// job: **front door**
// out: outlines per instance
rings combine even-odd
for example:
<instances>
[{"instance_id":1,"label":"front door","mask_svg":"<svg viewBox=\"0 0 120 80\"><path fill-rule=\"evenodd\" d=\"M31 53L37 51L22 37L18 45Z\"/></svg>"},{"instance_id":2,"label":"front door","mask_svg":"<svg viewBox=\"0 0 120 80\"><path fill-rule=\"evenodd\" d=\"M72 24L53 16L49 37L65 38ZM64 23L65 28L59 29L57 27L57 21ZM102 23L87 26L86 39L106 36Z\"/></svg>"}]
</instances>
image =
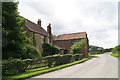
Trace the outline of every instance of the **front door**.
<instances>
[{"instance_id":1,"label":"front door","mask_svg":"<svg viewBox=\"0 0 120 80\"><path fill-rule=\"evenodd\" d=\"M67 54L68 52L68 50L66 48L64 51L64 54Z\"/></svg>"}]
</instances>

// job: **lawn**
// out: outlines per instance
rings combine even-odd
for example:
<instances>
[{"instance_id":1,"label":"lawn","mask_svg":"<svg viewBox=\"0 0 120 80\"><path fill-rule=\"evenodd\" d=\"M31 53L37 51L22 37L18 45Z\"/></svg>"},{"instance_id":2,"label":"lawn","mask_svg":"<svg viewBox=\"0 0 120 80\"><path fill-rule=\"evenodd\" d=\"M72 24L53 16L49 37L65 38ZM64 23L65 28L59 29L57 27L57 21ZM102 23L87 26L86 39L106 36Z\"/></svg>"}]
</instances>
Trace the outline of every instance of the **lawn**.
<instances>
[{"instance_id":1,"label":"lawn","mask_svg":"<svg viewBox=\"0 0 120 80\"><path fill-rule=\"evenodd\" d=\"M41 70L39 70L32 72L26 72L24 73L11 76L3 76L3 79L1 80L11 80L24 79L32 77L38 75L46 73L60 69L71 66L77 64L81 63L90 59L92 58L90 57L86 58L81 59L83 60L76 61L66 64L54 67Z\"/></svg>"}]
</instances>

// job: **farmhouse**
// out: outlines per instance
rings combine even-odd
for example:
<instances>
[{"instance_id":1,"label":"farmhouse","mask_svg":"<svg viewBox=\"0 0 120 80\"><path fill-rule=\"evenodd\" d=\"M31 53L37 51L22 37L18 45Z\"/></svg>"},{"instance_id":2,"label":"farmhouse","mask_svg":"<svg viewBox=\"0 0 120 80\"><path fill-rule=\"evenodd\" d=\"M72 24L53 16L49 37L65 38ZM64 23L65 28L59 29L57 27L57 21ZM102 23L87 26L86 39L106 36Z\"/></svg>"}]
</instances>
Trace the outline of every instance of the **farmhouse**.
<instances>
[{"instance_id":1,"label":"farmhouse","mask_svg":"<svg viewBox=\"0 0 120 80\"><path fill-rule=\"evenodd\" d=\"M51 43L51 38L52 40L51 35L51 25L50 23L47 27L47 31L44 30L41 25L41 21L40 18L37 22L37 24L34 23L27 19L26 20L26 24L24 30L27 31L26 35L31 39L32 43L31 44L35 45L38 50L43 51L42 48L42 43Z\"/></svg>"},{"instance_id":2,"label":"farmhouse","mask_svg":"<svg viewBox=\"0 0 120 80\"><path fill-rule=\"evenodd\" d=\"M42 21L39 19L38 18L37 24L33 22L29 21L31 20L26 19L26 22L25 29L23 30L27 31L26 35L30 38L32 42L30 43L33 44L35 46L36 46L37 49L40 50L41 53L43 51L42 47L42 43L50 43L56 46L57 46L62 49L61 52L61 54L66 54L70 53L70 49L72 45L76 42L78 42L83 39L87 39L87 43L86 43L85 47L82 48L82 55L83 53L86 57L88 54L88 40L87 33L85 32L73 33L69 34L65 34L59 35L55 37L52 36L51 28L51 24L49 22L49 25L47 27L47 31L46 31L43 29L41 23L42 25Z\"/></svg>"},{"instance_id":3,"label":"farmhouse","mask_svg":"<svg viewBox=\"0 0 120 80\"><path fill-rule=\"evenodd\" d=\"M61 53L64 54L70 53L70 49L72 45L76 42L78 42L83 39L87 39L87 42L85 46L82 50L82 54L85 54L83 55L88 56L88 42L87 33L85 32L81 32L77 33L65 34L64 34L56 36L57 37L53 37L53 44L62 48L63 49L65 50Z\"/></svg>"}]
</instances>

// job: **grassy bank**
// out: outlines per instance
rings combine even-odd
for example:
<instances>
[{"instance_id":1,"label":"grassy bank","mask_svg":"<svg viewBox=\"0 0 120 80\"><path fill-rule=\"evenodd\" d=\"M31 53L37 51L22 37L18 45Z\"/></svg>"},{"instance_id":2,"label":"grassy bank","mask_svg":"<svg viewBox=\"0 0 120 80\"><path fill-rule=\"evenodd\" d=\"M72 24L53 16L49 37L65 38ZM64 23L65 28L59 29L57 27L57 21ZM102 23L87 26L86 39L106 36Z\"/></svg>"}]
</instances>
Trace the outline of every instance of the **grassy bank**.
<instances>
[{"instance_id":1,"label":"grassy bank","mask_svg":"<svg viewBox=\"0 0 120 80\"><path fill-rule=\"evenodd\" d=\"M112 53L111 55L115 57L120 59L120 55L119 57L118 53Z\"/></svg>"},{"instance_id":2,"label":"grassy bank","mask_svg":"<svg viewBox=\"0 0 120 80\"><path fill-rule=\"evenodd\" d=\"M85 58L81 60L73 62L66 64L54 67L42 70L38 71L30 72L26 72L24 73L11 76L4 76L2 80L15 80L20 79L18 80L28 78L38 75L46 73L57 70L67 67L77 64L81 63L90 59L92 57L87 57L89 58Z\"/></svg>"}]
</instances>

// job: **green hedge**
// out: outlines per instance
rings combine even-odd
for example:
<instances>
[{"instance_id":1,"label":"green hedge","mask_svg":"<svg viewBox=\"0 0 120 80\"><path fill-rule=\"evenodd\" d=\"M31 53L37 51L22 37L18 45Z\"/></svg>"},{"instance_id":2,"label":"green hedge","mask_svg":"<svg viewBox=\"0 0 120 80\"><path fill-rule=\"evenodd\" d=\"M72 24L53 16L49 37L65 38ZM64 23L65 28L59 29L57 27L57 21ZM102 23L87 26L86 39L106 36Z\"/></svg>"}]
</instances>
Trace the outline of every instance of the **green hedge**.
<instances>
[{"instance_id":1,"label":"green hedge","mask_svg":"<svg viewBox=\"0 0 120 80\"><path fill-rule=\"evenodd\" d=\"M68 55L64 55L50 56L46 57L46 58L48 61L48 66L51 67L52 67L64 64L68 63L79 60L83 58L83 55L81 54L71 55L73 54L66 54Z\"/></svg>"},{"instance_id":2,"label":"green hedge","mask_svg":"<svg viewBox=\"0 0 120 80\"><path fill-rule=\"evenodd\" d=\"M68 54L64 55L60 55L48 56L42 59L27 59L23 60L19 59L12 59L12 58L5 60L2 61L2 72L3 76L5 76L17 74L25 72L27 70L35 69L45 67L53 67L58 66L60 65L69 63L75 61L79 60L83 58L83 55L81 54L71 55L73 54Z\"/></svg>"},{"instance_id":3,"label":"green hedge","mask_svg":"<svg viewBox=\"0 0 120 80\"><path fill-rule=\"evenodd\" d=\"M75 61L82 59L84 57L83 54L75 54L74 56L73 54Z\"/></svg>"},{"instance_id":4,"label":"green hedge","mask_svg":"<svg viewBox=\"0 0 120 80\"><path fill-rule=\"evenodd\" d=\"M14 59L10 58L7 60L3 60L2 63L2 75L12 75L20 73L25 72L25 70L28 66L28 64L29 66L32 61L31 59L22 60L18 59Z\"/></svg>"}]
</instances>

